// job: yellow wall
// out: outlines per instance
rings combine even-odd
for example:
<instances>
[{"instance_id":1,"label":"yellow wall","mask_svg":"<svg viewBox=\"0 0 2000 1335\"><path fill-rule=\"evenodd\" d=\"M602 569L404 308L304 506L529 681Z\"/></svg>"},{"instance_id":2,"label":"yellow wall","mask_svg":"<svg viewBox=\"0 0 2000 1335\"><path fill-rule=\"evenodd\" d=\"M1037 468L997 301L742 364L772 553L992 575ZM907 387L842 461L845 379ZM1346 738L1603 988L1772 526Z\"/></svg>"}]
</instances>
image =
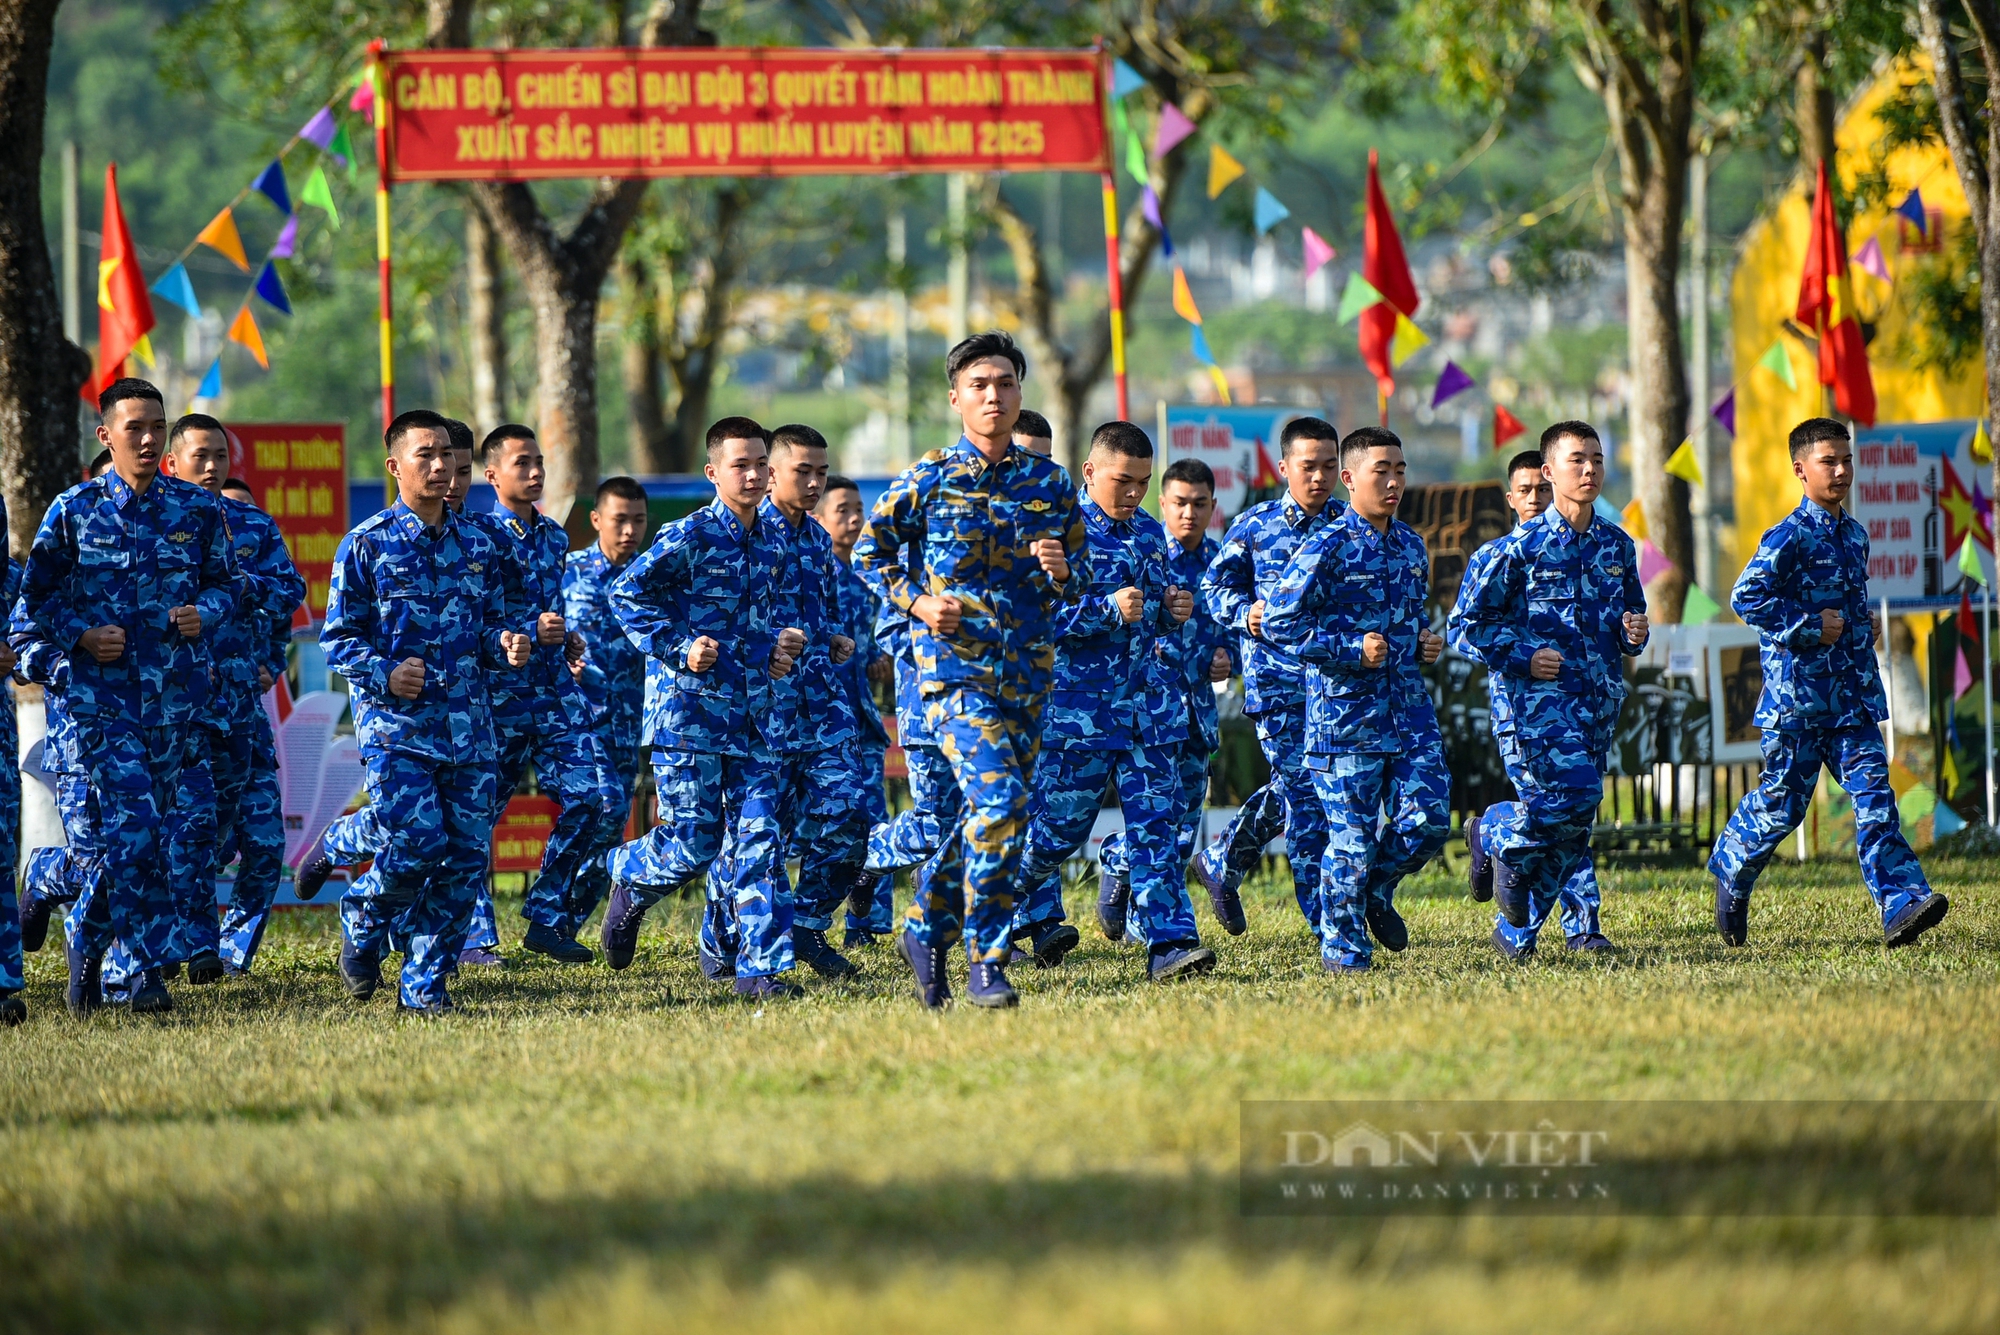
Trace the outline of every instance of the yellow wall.
<instances>
[{"instance_id":1,"label":"yellow wall","mask_svg":"<svg viewBox=\"0 0 2000 1335\"><path fill-rule=\"evenodd\" d=\"M1793 187L1748 230L1741 245L1731 293L1737 433L1732 449L1736 519L1733 544L1720 552L1727 582L1715 593L1726 606L1728 589L1764 531L1797 505L1801 492L1791 471L1785 441L1791 427L1804 418L1830 411L1811 348L1783 331L1783 322L1793 315L1808 243L1812 182L1802 174ZM1868 351L1880 423L1977 417L1982 411L1983 371L1976 358L1954 378L1909 369L1896 358L1906 311L1891 286L1853 267L1850 259L1853 292L1863 318L1874 318L1879 326ZM1945 236L1967 224L1968 209L1947 150L1941 145L1925 150L1900 149L1886 160L1892 186L1886 206L1891 209L1916 187L1929 211L1944 213ZM1928 79L1927 66L1904 64L1890 69L1850 104L1836 131L1836 166L1848 186L1872 161L1868 148L1880 135L1873 111L1898 84ZM1918 260L1900 255L1902 226L1891 212L1875 212L1853 220L1846 231L1850 258L1875 235L1894 278L1909 272ZM1757 363L1777 338L1785 342L1799 386L1795 393Z\"/></svg>"}]
</instances>

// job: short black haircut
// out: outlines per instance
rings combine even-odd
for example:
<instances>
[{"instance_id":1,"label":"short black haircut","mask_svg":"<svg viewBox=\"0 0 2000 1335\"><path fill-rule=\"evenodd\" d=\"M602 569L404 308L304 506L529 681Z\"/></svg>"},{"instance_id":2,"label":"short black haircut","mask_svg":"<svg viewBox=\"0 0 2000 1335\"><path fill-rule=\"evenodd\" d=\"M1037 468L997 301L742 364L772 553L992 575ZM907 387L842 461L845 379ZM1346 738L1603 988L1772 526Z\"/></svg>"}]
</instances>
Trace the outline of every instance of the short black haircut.
<instances>
[{"instance_id":1,"label":"short black haircut","mask_svg":"<svg viewBox=\"0 0 2000 1335\"><path fill-rule=\"evenodd\" d=\"M839 474L830 474L826 481L825 487L822 497L822 501L838 490L850 490L855 492L858 498L860 494L860 487L852 478Z\"/></svg>"},{"instance_id":2,"label":"short black haircut","mask_svg":"<svg viewBox=\"0 0 2000 1335\"><path fill-rule=\"evenodd\" d=\"M1578 420L1567 420L1552 424L1541 433L1539 444L1545 457L1558 440L1571 437L1587 442L1601 445L1601 436L1591 424Z\"/></svg>"},{"instance_id":3,"label":"short black haircut","mask_svg":"<svg viewBox=\"0 0 2000 1335\"><path fill-rule=\"evenodd\" d=\"M1215 488L1214 474L1209 465L1199 459L1180 459L1169 464L1162 475L1161 484L1163 489L1167 483L1180 482L1193 486L1206 487L1213 495Z\"/></svg>"},{"instance_id":4,"label":"short black haircut","mask_svg":"<svg viewBox=\"0 0 2000 1335\"><path fill-rule=\"evenodd\" d=\"M450 441L450 447L455 451L471 453L477 449L477 438L471 426L461 420L448 418L446 422Z\"/></svg>"},{"instance_id":5,"label":"short black haircut","mask_svg":"<svg viewBox=\"0 0 2000 1335\"><path fill-rule=\"evenodd\" d=\"M620 475L607 478L600 482L595 493L594 504L600 507L607 497L638 502L644 505L649 499L643 486L632 477Z\"/></svg>"},{"instance_id":6,"label":"short black haircut","mask_svg":"<svg viewBox=\"0 0 2000 1335\"><path fill-rule=\"evenodd\" d=\"M241 478L229 477L225 481L222 487L223 491L237 490L255 495L249 483Z\"/></svg>"},{"instance_id":7,"label":"short black haircut","mask_svg":"<svg viewBox=\"0 0 2000 1335\"><path fill-rule=\"evenodd\" d=\"M1538 449L1530 449L1519 452L1508 462L1504 476L1510 486L1514 474L1525 469L1540 470L1545 462L1542 452Z\"/></svg>"},{"instance_id":8,"label":"short black haircut","mask_svg":"<svg viewBox=\"0 0 2000 1335\"><path fill-rule=\"evenodd\" d=\"M169 438L169 449L173 448L190 431L212 431L224 435L226 441L227 433L221 422L211 415L198 413L188 413L176 420L170 429Z\"/></svg>"},{"instance_id":9,"label":"short black haircut","mask_svg":"<svg viewBox=\"0 0 2000 1335\"><path fill-rule=\"evenodd\" d=\"M503 423L488 433L479 446L479 457L482 462L490 462L503 444L510 440L523 440L534 442L538 439L532 428L518 423ZM471 433L468 429L466 448L470 448ZM458 447L454 439L454 449Z\"/></svg>"},{"instance_id":10,"label":"short black haircut","mask_svg":"<svg viewBox=\"0 0 2000 1335\"><path fill-rule=\"evenodd\" d=\"M444 435L449 439L449 424L446 418L434 411L420 408L408 410L399 414L391 421L384 434L385 451L393 451L405 436L414 430L434 431Z\"/></svg>"},{"instance_id":11,"label":"short black haircut","mask_svg":"<svg viewBox=\"0 0 2000 1335\"><path fill-rule=\"evenodd\" d=\"M1090 450L1094 452L1100 450L1130 458L1151 459L1154 454L1153 444L1144 431L1132 423L1121 420L1114 420L1100 425L1093 431L1090 440Z\"/></svg>"},{"instance_id":12,"label":"short black haircut","mask_svg":"<svg viewBox=\"0 0 2000 1335\"><path fill-rule=\"evenodd\" d=\"M1824 417L1813 417L1800 422L1790 432L1788 442L1790 456L1795 460L1815 445L1824 442L1844 442L1850 439L1848 428L1836 419Z\"/></svg>"},{"instance_id":13,"label":"short black haircut","mask_svg":"<svg viewBox=\"0 0 2000 1335\"><path fill-rule=\"evenodd\" d=\"M121 377L105 388L98 397L97 404L101 415L108 416L114 405L125 400L148 400L161 403L164 408L164 396L156 386L145 380L133 377Z\"/></svg>"},{"instance_id":14,"label":"short black haircut","mask_svg":"<svg viewBox=\"0 0 2000 1335\"><path fill-rule=\"evenodd\" d=\"M1044 415L1034 410L1023 408L1012 429L1013 435L1031 439L1052 439L1053 433L1051 425Z\"/></svg>"},{"instance_id":15,"label":"short black haircut","mask_svg":"<svg viewBox=\"0 0 2000 1335\"><path fill-rule=\"evenodd\" d=\"M92 460L89 466L89 475L94 478L111 468L113 464L113 455L107 447L99 450Z\"/></svg>"},{"instance_id":16,"label":"short black haircut","mask_svg":"<svg viewBox=\"0 0 2000 1335\"><path fill-rule=\"evenodd\" d=\"M955 388L959 377L966 367L984 360L999 359L1009 361L1014 368L1017 378L1025 378L1026 358L1011 336L1003 331L991 330L967 337L951 348L946 357L945 368L948 385Z\"/></svg>"},{"instance_id":17,"label":"short black haircut","mask_svg":"<svg viewBox=\"0 0 2000 1335\"><path fill-rule=\"evenodd\" d=\"M1385 427L1375 426L1363 426L1353 430L1342 440L1340 457L1343 467L1351 456L1377 448L1402 448L1402 442L1394 432Z\"/></svg>"},{"instance_id":18,"label":"short black haircut","mask_svg":"<svg viewBox=\"0 0 2000 1335\"><path fill-rule=\"evenodd\" d=\"M774 456L781 450L800 448L827 450L829 445L822 433L808 425L794 423L782 425L771 432L768 441L770 453Z\"/></svg>"},{"instance_id":19,"label":"short black haircut","mask_svg":"<svg viewBox=\"0 0 2000 1335\"><path fill-rule=\"evenodd\" d=\"M1307 416L1293 419L1285 425L1280 434L1280 458L1288 457L1295 442L1301 439L1339 443L1341 438L1336 428L1330 423L1320 418Z\"/></svg>"},{"instance_id":20,"label":"short black haircut","mask_svg":"<svg viewBox=\"0 0 2000 1335\"><path fill-rule=\"evenodd\" d=\"M723 443L731 439L757 440L769 447L771 434L754 420L744 416L732 416L720 419L711 425L706 433L705 446L708 462L714 462Z\"/></svg>"}]
</instances>

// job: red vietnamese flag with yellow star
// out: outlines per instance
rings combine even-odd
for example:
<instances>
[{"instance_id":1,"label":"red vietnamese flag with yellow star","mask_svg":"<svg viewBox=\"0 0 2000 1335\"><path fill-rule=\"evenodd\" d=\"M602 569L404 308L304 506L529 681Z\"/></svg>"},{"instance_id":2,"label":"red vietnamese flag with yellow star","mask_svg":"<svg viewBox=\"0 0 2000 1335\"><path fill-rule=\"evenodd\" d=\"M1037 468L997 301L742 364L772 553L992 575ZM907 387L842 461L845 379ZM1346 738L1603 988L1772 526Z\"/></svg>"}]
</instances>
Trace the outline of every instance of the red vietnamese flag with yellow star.
<instances>
[{"instance_id":1,"label":"red vietnamese flag with yellow star","mask_svg":"<svg viewBox=\"0 0 2000 1335\"><path fill-rule=\"evenodd\" d=\"M1864 339L1855 313L1843 231L1835 215L1826 161L1820 160L1808 249L1796 311L1797 323L1817 334L1819 383L1833 387L1836 410L1864 426L1875 425L1876 403Z\"/></svg>"},{"instance_id":2,"label":"red vietnamese flag with yellow star","mask_svg":"<svg viewBox=\"0 0 2000 1335\"><path fill-rule=\"evenodd\" d=\"M1937 492L1937 503L1945 522L1945 553L1948 559L1957 553L1967 535L1990 551L1994 545L1993 536L1979 514L1975 500L1956 473L1949 459L1942 459L1942 481Z\"/></svg>"},{"instance_id":3,"label":"red vietnamese flag with yellow star","mask_svg":"<svg viewBox=\"0 0 2000 1335\"><path fill-rule=\"evenodd\" d=\"M98 370L82 388L82 397L94 405L99 394L123 373L126 358L136 350L150 362L151 354L147 336L156 323L139 259L124 218L117 188L116 162L107 165L101 248L97 289L99 316L99 349Z\"/></svg>"},{"instance_id":4,"label":"red vietnamese flag with yellow star","mask_svg":"<svg viewBox=\"0 0 2000 1335\"><path fill-rule=\"evenodd\" d=\"M1386 404L1395 387L1393 348L1399 315L1409 318L1417 311L1419 300L1392 215L1379 183L1377 151L1370 149L1365 186L1364 248L1362 276L1384 298L1361 312L1358 330L1359 351L1365 364L1377 379L1378 397L1386 426Z\"/></svg>"}]
</instances>

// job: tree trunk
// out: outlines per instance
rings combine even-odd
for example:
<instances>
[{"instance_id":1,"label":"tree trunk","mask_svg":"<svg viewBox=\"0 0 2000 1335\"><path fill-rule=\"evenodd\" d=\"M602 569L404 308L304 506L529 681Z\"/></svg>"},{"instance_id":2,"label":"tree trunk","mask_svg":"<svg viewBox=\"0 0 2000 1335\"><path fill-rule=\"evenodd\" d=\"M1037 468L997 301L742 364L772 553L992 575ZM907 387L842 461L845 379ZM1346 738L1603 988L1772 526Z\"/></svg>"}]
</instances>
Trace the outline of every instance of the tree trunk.
<instances>
[{"instance_id":1,"label":"tree trunk","mask_svg":"<svg viewBox=\"0 0 2000 1335\"><path fill-rule=\"evenodd\" d=\"M661 313L673 326L664 332L671 342L664 361L674 381L677 398L674 428L670 438L671 469L680 472L698 472L710 412L714 382L732 315L735 284L740 274L740 232L749 210L761 196L764 187L738 180L717 187L708 256L692 296L699 307L691 312L692 333L681 340L678 299Z\"/></svg>"},{"instance_id":2,"label":"tree trunk","mask_svg":"<svg viewBox=\"0 0 2000 1335\"><path fill-rule=\"evenodd\" d=\"M64 337L62 315L43 224L40 189L48 67L58 0L0 0L0 471L9 512L12 550L24 557L48 504L79 477L79 388L91 373L88 354Z\"/></svg>"},{"instance_id":3,"label":"tree trunk","mask_svg":"<svg viewBox=\"0 0 2000 1335\"><path fill-rule=\"evenodd\" d=\"M1826 31L1815 24L1810 30L1805 43L1797 79L1797 98L1795 116L1799 138L1799 166L1809 180L1814 175L1821 160L1828 162L1830 175L1835 159L1835 99L1833 91L1826 81L1828 42Z\"/></svg>"},{"instance_id":4,"label":"tree trunk","mask_svg":"<svg viewBox=\"0 0 2000 1335\"><path fill-rule=\"evenodd\" d=\"M469 337L474 420L481 435L510 420L506 392L507 346L505 326L505 294L499 239L477 206L469 205L465 214Z\"/></svg>"},{"instance_id":5,"label":"tree trunk","mask_svg":"<svg viewBox=\"0 0 2000 1335\"><path fill-rule=\"evenodd\" d=\"M633 474L645 475L665 472L668 432L662 388L662 364L656 307L657 297L646 266L627 254L619 260L618 282L624 304L625 327L621 350L621 367L627 407L628 467Z\"/></svg>"}]
</instances>

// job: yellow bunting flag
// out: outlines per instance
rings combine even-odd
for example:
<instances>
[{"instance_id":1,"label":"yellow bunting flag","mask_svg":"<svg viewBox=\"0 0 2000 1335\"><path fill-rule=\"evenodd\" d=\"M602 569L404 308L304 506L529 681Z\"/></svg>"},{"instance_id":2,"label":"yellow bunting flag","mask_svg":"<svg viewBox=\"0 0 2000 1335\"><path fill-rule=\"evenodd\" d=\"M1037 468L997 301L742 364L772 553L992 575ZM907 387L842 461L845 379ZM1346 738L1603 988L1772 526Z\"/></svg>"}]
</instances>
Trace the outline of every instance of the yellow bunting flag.
<instances>
[{"instance_id":1,"label":"yellow bunting flag","mask_svg":"<svg viewBox=\"0 0 2000 1335\"><path fill-rule=\"evenodd\" d=\"M142 334L132 347L132 354L143 362L148 369L153 369L155 365L155 357L150 345L150 339L148 335Z\"/></svg>"},{"instance_id":2,"label":"yellow bunting flag","mask_svg":"<svg viewBox=\"0 0 2000 1335\"><path fill-rule=\"evenodd\" d=\"M1691 438L1683 441L1665 463L1664 470L1667 475L1681 479L1693 486L1701 486L1703 479L1698 460L1695 455Z\"/></svg>"},{"instance_id":3,"label":"yellow bunting flag","mask_svg":"<svg viewBox=\"0 0 2000 1335\"><path fill-rule=\"evenodd\" d=\"M1992 442L1983 419L1977 422L1974 436L1970 446L1971 457L1978 463L1991 463L1993 458Z\"/></svg>"},{"instance_id":4,"label":"yellow bunting flag","mask_svg":"<svg viewBox=\"0 0 2000 1335\"><path fill-rule=\"evenodd\" d=\"M1245 174L1245 167L1218 144L1212 144L1207 187L1208 198L1215 199L1232 183Z\"/></svg>"},{"instance_id":5,"label":"yellow bunting flag","mask_svg":"<svg viewBox=\"0 0 2000 1335\"><path fill-rule=\"evenodd\" d=\"M231 209L225 208L198 234L197 241L208 246L228 258L242 270L248 273L250 266Z\"/></svg>"},{"instance_id":6,"label":"yellow bunting flag","mask_svg":"<svg viewBox=\"0 0 2000 1335\"><path fill-rule=\"evenodd\" d=\"M1431 342L1430 338L1405 315L1398 311L1391 346L1391 362L1393 367L1400 367L1404 361Z\"/></svg>"},{"instance_id":7,"label":"yellow bunting flag","mask_svg":"<svg viewBox=\"0 0 2000 1335\"><path fill-rule=\"evenodd\" d=\"M1225 374L1219 366L1211 364L1207 369L1216 388L1221 403L1226 406L1231 405L1233 401Z\"/></svg>"},{"instance_id":8,"label":"yellow bunting flag","mask_svg":"<svg viewBox=\"0 0 2000 1335\"><path fill-rule=\"evenodd\" d=\"M262 337L251 310L246 302L229 328L227 337L248 349L262 368L268 369L268 357Z\"/></svg>"},{"instance_id":9,"label":"yellow bunting flag","mask_svg":"<svg viewBox=\"0 0 2000 1335\"><path fill-rule=\"evenodd\" d=\"M1175 313L1185 320L1196 325L1202 324L1202 317L1194 301L1188 281L1182 268L1177 263L1174 269L1172 288L1172 305Z\"/></svg>"},{"instance_id":10,"label":"yellow bunting flag","mask_svg":"<svg viewBox=\"0 0 2000 1335\"><path fill-rule=\"evenodd\" d=\"M1622 511L1622 525L1635 541L1646 541L1650 535L1640 500L1635 496Z\"/></svg>"}]
</instances>

